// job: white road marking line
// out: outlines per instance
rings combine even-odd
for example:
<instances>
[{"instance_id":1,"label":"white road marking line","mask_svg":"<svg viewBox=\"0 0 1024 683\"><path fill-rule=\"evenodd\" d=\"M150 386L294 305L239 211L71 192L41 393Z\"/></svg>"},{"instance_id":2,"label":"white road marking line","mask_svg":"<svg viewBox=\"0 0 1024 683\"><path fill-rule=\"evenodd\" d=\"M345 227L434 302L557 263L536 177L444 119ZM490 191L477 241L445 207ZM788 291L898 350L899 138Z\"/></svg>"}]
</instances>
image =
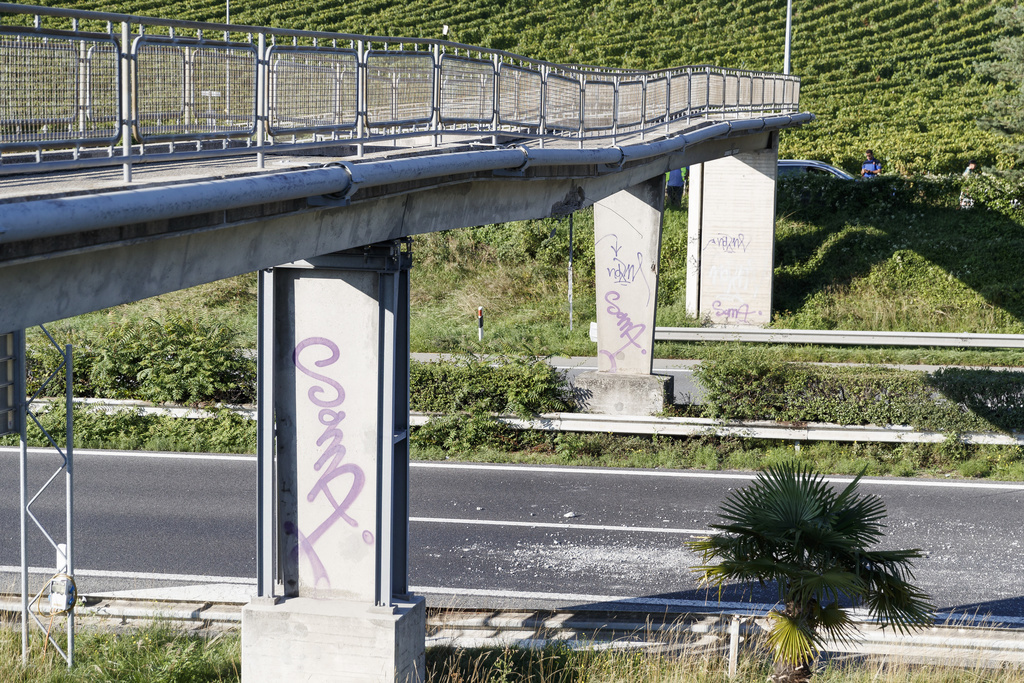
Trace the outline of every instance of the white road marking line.
<instances>
[{"instance_id":1,"label":"white road marking line","mask_svg":"<svg viewBox=\"0 0 1024 683\"><path fill-rule=\"evenodd\" d=\"M696 478L736 480L754 480L757 473L736 473L696 472L673 470L637 470L618 468L557 467L518 465L503 465L476 463L415 461L411 463L411 467L487 470L541 473L588 474L611 476L674 478ZM967 488L1024 491L1024 484L951 481L944 481L920 479L861 479L860 484L867 485L932 487L941 488ZM832 476L824 478L827 482L842 484L854 481L852 476Z\"/></svg>"},{"instance_id":2,"label":"white road marking line","mask_svg":"<svg viewBox=\"0 0 1024 683\"><path fill-rule=\"evenodd\" d=\"M409 517L411 522L496 526L566 529L577 529L607 531L645 532L696 535L709 535L715 533L709 530L650 527L638 527L586 524L493 520L450 518Z\"/></svg>"},{"instance_id":3,"label":"white road marking line","mask_svg":"<svg viewBox=\"0 0 1024 683\"><path fill-rule=\"evenodd\" d=\"M139 580L181 581L211 583L224 583L248 585L256 585L256 578L242 577L157 573L102 570L75 569L74 576L105 578L119 578ZM29 573L51 575L56 571L52 568L40 567L29 567ZM18 566L0 565L0 573L20 573L22 567Z\"/></svg>"},{"instance_id":4,"label":"white road marking line","mask_svg":"<svg viewBox=\"0 0 1024 683\"><path fill-rule=\"evenodd\" d=\"M616 468L555 467L520 465L501 465L480 463L414 461L409 464L414 468L437 468L568 474L582 474L612 476L741 480L750 482L756 477L754 473L695 472L674 470L657 471ZM193 460L256 462L256 455L185 453L88 449L74 449L75 456L98 456ZM861 485L924 487L1016 491L1024 491L1024 484L976 482L894 478L890 479L861 479ZM849 476L831 476L824 479L830 483L847 484L854 479ZM41 448L29 448L31 455L57 454L53 449ZM0 447L0 454L17 455L20 450L16 447Z\"/></svg>"}]
</instances>

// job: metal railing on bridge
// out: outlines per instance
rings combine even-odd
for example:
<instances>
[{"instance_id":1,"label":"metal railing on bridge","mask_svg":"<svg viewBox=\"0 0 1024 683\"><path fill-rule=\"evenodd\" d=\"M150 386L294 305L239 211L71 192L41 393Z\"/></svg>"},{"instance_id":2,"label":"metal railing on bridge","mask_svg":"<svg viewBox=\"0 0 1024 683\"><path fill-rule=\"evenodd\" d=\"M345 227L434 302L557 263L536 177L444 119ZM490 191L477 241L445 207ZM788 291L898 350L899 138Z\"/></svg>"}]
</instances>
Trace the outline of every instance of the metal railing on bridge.
<instances>
[{"instance_id":1,"label":"metal railing on bridge","mask_svg":"<svg viewBox=\"0 0 1024 683\"><path fill-rule=\"evenodd\" d=\"M128 180L132 163L253 152L262 166L264 153L289 151L343 141L360 157L368 145L414 138L433 144L460 139L533 140L540 145L556 140L613 145L625 135L640 139L665 135L675 123L797 113L800 79L789 75L706 66L690 66L651 71L554 64L505 52L433 39L392 38L194 22L0 3L0 174L97 165L123 165Z\"/></svg>"}]
</instances>

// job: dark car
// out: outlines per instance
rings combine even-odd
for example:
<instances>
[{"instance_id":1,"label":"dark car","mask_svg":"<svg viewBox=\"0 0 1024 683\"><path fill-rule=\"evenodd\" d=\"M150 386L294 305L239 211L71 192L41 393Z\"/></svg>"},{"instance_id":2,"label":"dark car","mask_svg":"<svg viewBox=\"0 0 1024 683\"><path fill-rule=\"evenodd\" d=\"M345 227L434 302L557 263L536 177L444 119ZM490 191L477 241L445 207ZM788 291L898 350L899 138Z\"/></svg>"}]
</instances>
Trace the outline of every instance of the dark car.
<instances>
[{"instance_id":1,"label":"dark car","mask_svg":"<svg viewBox=\"0 0 1024 683\"><path fill-rule=\"evenodd\" d=\"M794 176L803 174L818 175L829 175L846 180L854 180L852 175L840 169L823 162L811 160L780 160L778 162L778 177Z\"/></svg>"}]
</instances>

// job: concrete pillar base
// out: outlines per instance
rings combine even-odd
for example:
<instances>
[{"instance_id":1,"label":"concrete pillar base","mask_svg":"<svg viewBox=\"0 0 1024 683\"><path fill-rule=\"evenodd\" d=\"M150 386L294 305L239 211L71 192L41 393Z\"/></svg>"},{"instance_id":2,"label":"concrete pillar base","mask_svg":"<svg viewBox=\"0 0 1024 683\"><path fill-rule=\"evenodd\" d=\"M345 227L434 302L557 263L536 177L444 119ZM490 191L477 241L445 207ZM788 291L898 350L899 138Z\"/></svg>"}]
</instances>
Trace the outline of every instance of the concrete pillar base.
<instances>
[{"instance_id":1,"label":"concrete pillar base","mask_svg":"<svg viewBox=\"0 0 1024 683\"><path fill-rule=\"evenodd\" d=\"M425 600L417 595L408 602L398 603L394 608L368 607L365 603L340 600L319 600L302 597L273 600L256 598L242 609L242 682L247 683L290 681L345 681L349 683L423 683L425 676Z\"/></svg>"},{"instance_id":2,"label":"concrete pillar base","mask_svg":"<svg viewBox=\"0 0 1024 683\"><path fill-rule=\"evenodd\" d=\"M670 375L647 374L619 374L598 371L582 373L575 377L574 384L581 411L589 413L615 415L654 415L663 412L666 404L671 402L673 395L673 379Z\"/></svg>"}]
</instances>

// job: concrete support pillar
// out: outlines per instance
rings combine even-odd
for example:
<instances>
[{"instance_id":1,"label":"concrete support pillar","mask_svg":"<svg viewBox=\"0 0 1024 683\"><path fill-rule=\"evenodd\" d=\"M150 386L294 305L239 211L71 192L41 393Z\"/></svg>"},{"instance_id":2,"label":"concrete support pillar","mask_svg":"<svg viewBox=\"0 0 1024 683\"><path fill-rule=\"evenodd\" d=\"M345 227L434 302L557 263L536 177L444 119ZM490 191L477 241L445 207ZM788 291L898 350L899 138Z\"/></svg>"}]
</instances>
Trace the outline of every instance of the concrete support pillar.
<instances>
[{"instance_id":1,"label":"concrete support pillar","mask_svg":"<svg viewBox=\"0 0 1024 683\"><path fill-rule=\"evenodd\" d=\"M399 241L335 254L274 268L271 287L273 331L273 376L277 458L273 540L264 539L260 546L273 554L274 590L243 609L242 674L245 683L287 680L343 680L364 683L407 683L423 680L425 615L423 600L408 595L408 308L410 254Z\"/></svg>"},{"instance_id":2,"label":"concrete support pillar","mask_svg":"<svg viewBox=\"0 0 1024 683\"><path fill-rule=\"evenodd\" d=\"M691 167L691 182L689 199L688 250L686 293L687 312L719 326L763 326L771 321L772 301L777 134L772 134L770 146L761 150L740 153Z\"/></svg>"},{"instance_id":3,"label":"concrete support pillar","mask_svg":"<svg viewBox=\"0 0 1024 683\"><path fill-rule=\"evenodd\" d=\"M664 194L664 176L658 176L595 203L595 274L597 294L597 326L598 372L580 375L575 382L589 411L616 414L651 414L663 411L667 377L651 376Z\"/></svg>"}]
</instances>

